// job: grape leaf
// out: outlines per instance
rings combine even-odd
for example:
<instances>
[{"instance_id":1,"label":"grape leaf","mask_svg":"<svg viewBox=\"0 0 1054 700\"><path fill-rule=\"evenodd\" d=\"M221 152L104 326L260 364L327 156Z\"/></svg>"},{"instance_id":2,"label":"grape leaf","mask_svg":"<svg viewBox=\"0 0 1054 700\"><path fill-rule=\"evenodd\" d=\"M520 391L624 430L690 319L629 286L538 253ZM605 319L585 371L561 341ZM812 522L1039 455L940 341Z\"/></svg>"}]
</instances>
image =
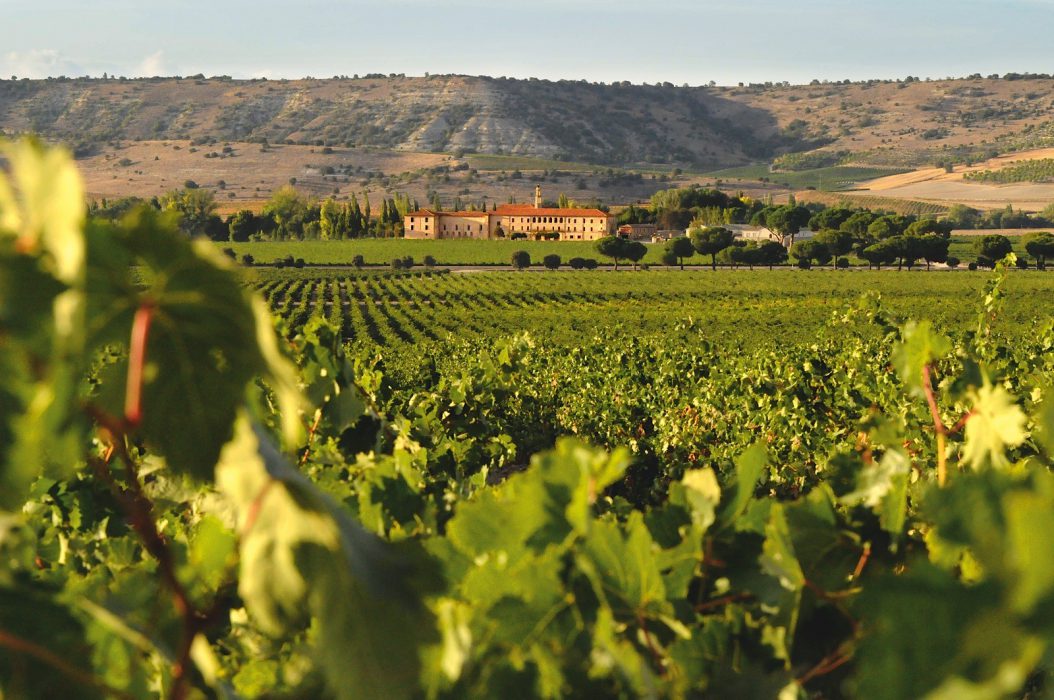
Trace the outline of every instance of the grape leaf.
<instances>
[{"instance_id":1,"label":"grape leaf","mask_svg":"<svg viewBox=\"0 0 1054 700\"><path fill-rule=\"evenodd\" d=\"M0 644L0 693L6 697L91 699L105 696L90 664L91 650L85 639L83 626L68 610L39 592L29 590L0 587L0 634L3 638Z\"/></svg>"},{"instance_id":2,"label":"grape leaf","mask_svg":"<svg viewBox=\"0 0 1054 700\"><path fill-rule=\"evenodd\" d=\"M902 330L901 341L894 348L891 358L895 368L904 383L912 394L919 396L923 394L922 372L924 367L950 352L952 342L945 336L935 331L930 321L926 320L921 322L909 321Z\"/></svg>"},{"instance_id":3,"label":"grape leaf","mask_svg":"<svg viewBox=\"0 0 1054 700\"><path fill-rule=\"evenodd\" d=\"M769 462L768 454L763 444L755 443L736 458L736 476L733 496L722 513L722 523L726 526L740 517L753 497L758 482L764 474Z\"/></svg>"},{"instance_id":4,"label":"grape leaf","mask_svg":"<svg viewBox=\"0 0 1054 700\"><path fill-rule=\"evenodd\" d=\"M988 466L1003 468L1009 465L1006 453L1007 449L1020 445L1028 436L1026 429L1027 418L1012 396L1001 386L995 385L987 380L972 393L972 414L966 425L962 459L975 470Z\"/></svg>"},{"instance_id":5,"label":"grape leaf","mask_svg":"<svg viewBox=\"0 0 1054 700\"><path fill-rule=\"evenodd\" d=\"M241 530L239 591L251 616L270 634L281 635L313 619L318 632L316 649L331 691L339 698L378 697L395 698L411 696L417 687L420 646L434 635L435 626L420 602L420 593L409 583L431 580L422 570L416 570L407 557L359 527L300 474L287 465L269 443L243 416L237 421L234 439L225 447L216 474L217 487L236 505Z\"/></svg>"},{"instance_id":6,"label":"grape leaf","mask_svg":"<svg viewBox=\"0 0 1054 700\"><path fill-rule=\"evenodd\" d=\"M282 411L284 431L288 437L300 435L301 405L293 367L278 351L269 317L259 303L250 301L228 262L209 245L190 244L167 219L144 209L131 216L121 228L100 227L90 239L88 284L91 294L89 337L93 348L116 342L128 345L137 309L152 308L143 375L140 435L175 469L205 480L211 476L222 446L229 438L237 409L244 403L246 386L255 375L265 375L274 386ZM133 284L126 271L131 263L138 262L144 285ZM113 374L127 376L127 359L112 368ZM124 405L105 405L112 415L124 415Z\"/></svg>"}]
</instances>

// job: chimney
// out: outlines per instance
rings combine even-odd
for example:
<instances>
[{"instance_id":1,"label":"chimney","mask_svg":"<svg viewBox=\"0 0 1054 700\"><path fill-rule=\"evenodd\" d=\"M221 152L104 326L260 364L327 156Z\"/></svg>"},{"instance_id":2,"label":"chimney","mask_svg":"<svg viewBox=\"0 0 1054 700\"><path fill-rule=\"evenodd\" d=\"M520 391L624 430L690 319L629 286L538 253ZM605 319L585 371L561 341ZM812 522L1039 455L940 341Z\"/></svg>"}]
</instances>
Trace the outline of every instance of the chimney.
<instances>
[{"instance_id":1,"label":"chimney","mask_svg":"<svg viewBox=\"0 0 1054 700\"><path fill-rule=\"evenodd\" d=\"M535 208L540 210L542 203L542 193L540 185L536 186L535 193Z\"/></svg>"}]
</instances>

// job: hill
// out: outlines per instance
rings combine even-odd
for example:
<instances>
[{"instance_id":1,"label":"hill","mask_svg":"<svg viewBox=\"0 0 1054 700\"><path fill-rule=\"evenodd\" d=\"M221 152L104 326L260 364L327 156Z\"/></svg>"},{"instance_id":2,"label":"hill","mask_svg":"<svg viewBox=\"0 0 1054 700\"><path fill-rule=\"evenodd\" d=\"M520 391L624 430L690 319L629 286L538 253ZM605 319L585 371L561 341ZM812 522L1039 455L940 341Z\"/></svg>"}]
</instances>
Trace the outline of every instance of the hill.
<instances>
[{"instance_id":1,"label":"hill","mask_svg":"<svg viewBox=\"0 0 1054 700\"><path fill-rule=\"evenodd\" d=\"M644 163L733 164L771 157L782 149L809 145L803 134L782 134L771 115L746 103L728 100L708 88L666 89L661 87L595 85L583 82L520 81L457 76L279 81L240 81L217 79L90 80L0 81L0 127L7 131L29 131L76 143L83 154L111 140L261 141L416 151L466 151L493 154L510 154L607 164Z\"/></svg>"},{"instance_id":2,"label":"hill","mask_svg":"<svg viewBox=\"0 0 1054 700\"><path fill-rule=\"evenodd\" d=\"M763 84L731 87L611 84L460 76L332 78L287 81L204 78L0 80L0 130L8 134L31 132L74 146L94 196L155 195L189 180L225 191L233 206L264 199L277 187L294 180L316 194L407 191L415 197L495 201L528 197L535 181L548 183L550 193L617 202L645 199L658 188L697 182L742 188L752 195L778 198L799 189L853 190L872 178L935 166L963 172L1001 155L1054 146L1054 80L1045 77L1012 76L922 81L914 79L801 85ZM947 203L961 199L981 206L1040 205L1048 193L1022 185L1019 192L957 178L938 193L882 186L881 196Z\"/></svg>"},{"instance_id":3,"label":"hill","mask_svg":"<svg viewBox=\"0 0 1054 700\"><path fill-rule=\"evenodd\" d=\"M31 131L77 144L82 153L111 140L263 141L309 145L352 146L423 152L454 151L515 155L611 165L664 164L707 170L772 160L781 154L822 149L810 157L786 160L790 166L844 162L912 168L944 159L966 160L1054 144L1054 80L1046 78L881 81L728 87L612 84L457 76L431 76L280 81L209 78L0 80L0 128L7 132Z\"/></svg>"}]
</instances>

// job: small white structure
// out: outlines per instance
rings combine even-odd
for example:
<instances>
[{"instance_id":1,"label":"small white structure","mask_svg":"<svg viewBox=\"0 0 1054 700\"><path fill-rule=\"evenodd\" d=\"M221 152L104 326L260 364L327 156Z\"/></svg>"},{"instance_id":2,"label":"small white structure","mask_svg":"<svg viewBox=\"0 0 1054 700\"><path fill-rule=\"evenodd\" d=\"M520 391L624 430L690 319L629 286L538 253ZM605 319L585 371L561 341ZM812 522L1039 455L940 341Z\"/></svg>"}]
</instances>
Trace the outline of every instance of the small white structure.
<instances>
[{"instance_id":1,"label":"small white structure","mask_svg":"<svg viewBox=\"0 0 1054 700\"><path fill-rule=\"evenodd\" d=\"M795 242L813 237L816 233L809 229L801 229L797 234L783 236L769 228L747 224L726 224L722 226L734 232L736 238L747 241L761 242L772 241L778 242L789 248Z\"/></svg>"}]
</instances>

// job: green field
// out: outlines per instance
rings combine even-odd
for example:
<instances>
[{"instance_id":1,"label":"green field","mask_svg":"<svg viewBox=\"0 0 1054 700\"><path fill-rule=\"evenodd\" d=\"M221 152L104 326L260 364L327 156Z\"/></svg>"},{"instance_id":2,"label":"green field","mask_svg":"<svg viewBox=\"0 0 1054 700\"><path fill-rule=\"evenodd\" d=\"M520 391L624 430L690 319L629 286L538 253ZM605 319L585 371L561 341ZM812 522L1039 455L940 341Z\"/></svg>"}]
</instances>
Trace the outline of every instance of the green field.
<instances>
[{"instance_id":1,"label":"green field","mask_svg":"<svg viewBox=\"0 0 1054 700\"><path fill-rule=\"evenodd\" d=\"M904 172L906 169L896 169L853 166L834 166L794 172L771 172L768 165L759 164L719 170L703 174L703 177L718 179L725 181L744 180L760 180L764 178L773 183L781 184L794 189L815 188L821 191L836 191L846 189L859 182Z\"/></svg>"},{"instance_id":2,"label":"green field","mask_svg":"<svg viewBox=\"0 0 1054 700\"><path fill-rule=\"evenodd\" d=\"M988 277L988 273L848 272L783 270L770 272L724 271L575 272L534 274L493 272L423 276L361 276L337 270L259 270L248 273L273 308L295 330L316 314L329 318L354 345L372 348L503 337L526 330L548 342L575 346L602 332L629 337L652 336L674 343L699 340L756 348L810 342L829 337L831 316L846 311L865 291L879 292L891 314L929 318L947 328L963 327L974 315L972 303ZM1036 311L1030 300L1054 292L1054 275L1028 272L1013 274L1010 280L1013 302L1002 320L1010 333L1032 329Z\"/></svg>"},{"instance_id":3,"label":"green field","mask_svg":"<svg viewBox=\"0 0 1054 700\"><path fill-rule=\"evenodd\" d=\"M574 241L478 240L421 240L364 238L344 241L267 242L222 244L233 249L240 256L247 253L253 255L257 263L270 263L291 255L310 264L348 265L355 255L362 255L367 264L387 264L397 257L411 256L419 265L427 254L435 257L438 264L453 265L509 265L512 253L523 249L530 253L532 260L539 263L545 255L554 253L560 255L564 261L577 256L602 260L596 251L594 243ZM645 262L659 263L662 253L662 246L649 246L649 252Z\"/></svg>"},{"instance_id":4,"label":"green field","mask_svg":"<svg viewBox=\"0 0 1054 700\"><path fill-rule=\"evenodd\" d=\"M1047 158L1027 161L1018 161L998 170L984 170L963 173L963 179L969 181L1002 184L1018 183L1022 182L1033 183L1050 182L1054 177L1054 159Z\"/></svg>"},{"instance_id":5,"label":"green field","mask_svg":"<svg viewBox=\"0 0 1054 700\"><path fill-rule=\"evenodd\" d=\"M522 240L420 240L364 238L354 240L330 241L263 242L218 244L222 248L232 248L239 257L250 253L257 264L273 263L289 256L304 259L305 263L313 265L350 265L353 256L362 255L367 265L388 265L393 259L411 256L419 266L427 254L433 256L439 265L509 265L513 251L526 250L531 256L532 262L539 265L546 254L559 254L565 264L572 257L594 258L604 265L611 262L597 253L593 242L526 241ZM965 264L977 257L973 247L976 238L961 236L951 238L949 254L958 258ZM663 244L648 244L648 253L643 262L652 265L660 265L663 252ZM1026 256L1023 237L1011 237L1015 252L1020 256ZM704 265L709 263L709 258L697 255L686 259L687 264ZM852 264L861 265L866 263L851 257Z\"/></svg>"}]
</instances>

